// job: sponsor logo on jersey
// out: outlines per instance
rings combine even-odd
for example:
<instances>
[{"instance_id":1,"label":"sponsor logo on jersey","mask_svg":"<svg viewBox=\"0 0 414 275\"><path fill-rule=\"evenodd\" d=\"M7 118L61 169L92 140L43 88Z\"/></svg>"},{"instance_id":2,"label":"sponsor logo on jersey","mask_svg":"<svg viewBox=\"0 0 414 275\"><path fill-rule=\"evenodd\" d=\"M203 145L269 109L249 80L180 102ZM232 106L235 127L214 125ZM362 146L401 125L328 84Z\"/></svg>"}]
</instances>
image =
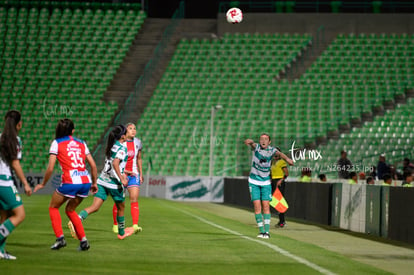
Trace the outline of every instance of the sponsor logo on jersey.
<instances>
[{"instance_id":1,"label":"sponsor logo on jersey","mask_svg":"<svg viewBox=\"0 0 414 275\"><path fill-rule=\"evenodd\" d=\"M87 170L83 171L73 170L71 171L71 175L72 179L74 177L84 176L88 176L89 174Z\"/></svg>"},{"instance_id":2,"label":"sponsor logo on jersey","mask_svg":"<svg viewBox=\"0 0 414 275\"><path fill-rule=\"evenodd\" d=\"M72 140L68 143L67 147L67 151L81 151L81 149L79 143L73 140Z\"/></svg>"}]
</instances>

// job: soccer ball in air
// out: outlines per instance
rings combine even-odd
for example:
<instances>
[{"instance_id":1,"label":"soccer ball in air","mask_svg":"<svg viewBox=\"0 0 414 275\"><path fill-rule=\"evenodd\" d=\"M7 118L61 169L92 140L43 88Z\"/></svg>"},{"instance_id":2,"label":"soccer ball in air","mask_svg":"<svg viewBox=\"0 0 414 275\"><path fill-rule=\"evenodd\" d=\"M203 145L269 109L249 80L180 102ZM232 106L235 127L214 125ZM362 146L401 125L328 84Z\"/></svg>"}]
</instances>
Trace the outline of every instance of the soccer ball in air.
<instances>
[{"instance_id":1,"label":"soccer ball in air","mask_svg":"<svg viewBox=\"0 0 414 275\"><path fill-rule=\"evenodd\" d=\"M238 8L231 8L227 11L226 16L226 18L228 22L233 24L240 23L243 19L243 15L242 11Z\"/></svg>"}]
</instances>

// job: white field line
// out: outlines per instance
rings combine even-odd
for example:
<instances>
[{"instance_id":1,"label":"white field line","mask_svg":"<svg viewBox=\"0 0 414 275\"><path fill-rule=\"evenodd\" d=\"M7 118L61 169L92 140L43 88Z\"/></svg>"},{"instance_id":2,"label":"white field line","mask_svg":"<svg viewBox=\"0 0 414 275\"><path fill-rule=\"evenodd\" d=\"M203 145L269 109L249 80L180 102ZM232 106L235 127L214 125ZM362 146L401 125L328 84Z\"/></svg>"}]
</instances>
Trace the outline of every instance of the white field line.
<instances>
[{"instance_id":1,"label":"white field line","mask_svg":"<svg viewBox=\"0 0 414 275\"><path fill-rule=\"evenodd\" d=\"M278 245L271 244L265 241L249 237L244 235L240 233L227 228L195 215L191 213L184 210L173 207L170 207L187 215L197 219L202 222L232 234L240 237L260 244L266 246L275 251L298 262L307 266L323 274L335 275L336 274L307 260L293 254L277 246Z\"/></svg>"}]
</instances>

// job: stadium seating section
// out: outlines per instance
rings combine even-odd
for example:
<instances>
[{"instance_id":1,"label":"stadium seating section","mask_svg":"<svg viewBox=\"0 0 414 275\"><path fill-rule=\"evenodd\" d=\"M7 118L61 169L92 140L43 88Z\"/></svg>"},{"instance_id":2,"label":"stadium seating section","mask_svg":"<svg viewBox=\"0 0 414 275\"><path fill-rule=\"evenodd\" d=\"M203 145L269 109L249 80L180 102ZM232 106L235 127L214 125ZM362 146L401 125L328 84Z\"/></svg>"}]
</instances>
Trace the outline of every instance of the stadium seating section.
<instances>
[{"instance_id":1,"label":"stadium seating section","mask_svg":"<svg viewBox=\"0 0 414 275\"><path fill-rule=\"evenodd\" d=\"M241 152L245 152L246 147L239 147L240 140L248 137L255 138L263 131L274 133L283 126L272 121L285 119L290 116L286 111L286 103L293 109L298 102L292 101L286 102L290 84L286 81L279 83L275 78L293 58L297 57L310 42L311 37L307 35L273 34L227 34L222 39L210 40L182 39L164 75L142 117L138 122L138 133L141 133L147 148L145 158L151 157L154 161L154 173L167 174L182 174L207 175L209 168L210 115L212 106L220 104L225 108L216 112L215 127L215 174L223 174L234 175L240 170L236 163ZM280 131L279 134L296 135L296 124L289 128L290 132ZM227 167L227 171L221 171Z\"/></svg>"},{"instance_id":2,"label":"stadium seating section","mask_svg":"<svg viewBox=\"0 0 414 275\"><path fill-rule=\"evenodd\" d=\"M127 7L116 9L102 6L86 7L80 3L75 7L68 2L56 2L60 5L66 3L67 7L57 7L46 1L38 7L33 6L33 1L19 1L20 6L0 5L0 67L1 75L0 86L1 110L16 109L22 111L24 126L20 134L23 138L24 146L24 159L23 164L26 171L43 171L47 163L49 146L54 137L57 120L67 116L75 121L76 135L86 140L91 150L95 147L118 109L117 102L102 102L102 97L117 71L146 16L143 11Z\"/></svg>"},{"instance_id":3,"label":"stadium seating section","mask_svg":"<svg viewBox=\"0 0 414 275\"><path fill-rule=\"evenodd\" d=\"M308 90L317 91L308 95L307 109L317 108L318 112L340 112L328 118L335 124L348 124L352 118L360 118L364 112L371 112L373 108L381 106L386 102L393 102L396 97L405 98L405 90L414 88L413 76L414 70L414 37L405 34L399 35L377 35L373 34L347 35L340 34L337 38L304 75L300 78L299 83L308 85ZM320 171L333 177L337 176L337 172L332 170L340 155L341 150L346 150L357 170L368 170L377 164L379 155L384 152L387 156L387 162L400 164L404 157L414 157L413 147L414 143L412 128L413 116L411 111L413 102L410 98L405 105L397 104L395 110L389 111L383 116L375 117L374 122L366 122L362 128L353 128L350 134L343 134L340 139L330 141L327 146L320 147L324 159L318 161ZM315 168L315 162L306 161L297 165ZM300 97L306 98L305 94Z\"/></svg>"},{"instance_id":4,"label":"stadium seating section","mask_svg":"<svg viewBox=\"0 0 414 275\"><path fill-rule=\"evenodd\" d=\"M210 40L182 40L151 100L138 124L138 131L142 136L147 149L144 159L153 159L153 173L168 175L208 175L209 166L210 118L211 106L223 105L223 109L216 111L214 135L214 175L241 175L249 155L242 141L249 137L257 140L261 132L269 132L273 138L273 144L280 145L287 155L293 141L299 147L316 138L326 136L328 131L337 130L342 125L349 125L352 119L360 119L364 113L371 113L373 108L383 106L384 102L394 101L395 96L404 96L406 88L413 88L414 55L414 37L406 35L340 35L306 72L298 79L290 83L286 80L278 81L275 76L304 51L312 38L308 35L287 34L225 34L222 39ZM412 119L410 112L413 100L409 100L407 105L398 105L394 111L390 111L383 117L379 117L337 140L332 140L325 146L318 146L323 158L317 161L320 168L329 175L337 174L325 169L336 162L342 149L348 150L349 156L353 161L366 166L375 165L380 152L386 152L390 157L388 161L401 161L404 156L412 156L413 138L409 124ZM316 166L308 161L301 161L296 166Z\"/></svg>"}]
</instances>

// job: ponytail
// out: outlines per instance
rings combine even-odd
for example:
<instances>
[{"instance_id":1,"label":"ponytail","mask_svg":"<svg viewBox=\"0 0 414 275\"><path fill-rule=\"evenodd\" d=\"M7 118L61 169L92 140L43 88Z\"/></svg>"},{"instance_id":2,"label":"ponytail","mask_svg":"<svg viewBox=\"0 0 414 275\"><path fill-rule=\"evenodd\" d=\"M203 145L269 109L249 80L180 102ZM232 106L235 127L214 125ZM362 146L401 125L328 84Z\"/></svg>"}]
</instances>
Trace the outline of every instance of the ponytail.
<instances>
[{"instance_id":1,"label":"ponytail","mask_svg":"<svg viewBox=\"0 0 414 275\"><path fill-rule=\"evenodd\" d=\"M19 143L17 137L17 131L16 126L21 120L21 113L15 110L10 110L12 111L7 112L5 116L5 122L3 131L0 138L0 155L5 161L9 163L13 160L17 159L18 149Z\"/></svg>"},{"instance_id":2,"label":"ponytail","mask_svg":"<svg viewBox=\"0 0 414 275\"><path fill-rule=\"evenodd\" d=\"M105 152L106 157L109 158L110 158L111 154L111 150L113 145L114 145L116 140L119 140L122 136L126 134L126 130L125 126L121 125L117 125L119 126L115 126L109 134L108 138L107 145Z\"/></svg>"}]
</instances>

